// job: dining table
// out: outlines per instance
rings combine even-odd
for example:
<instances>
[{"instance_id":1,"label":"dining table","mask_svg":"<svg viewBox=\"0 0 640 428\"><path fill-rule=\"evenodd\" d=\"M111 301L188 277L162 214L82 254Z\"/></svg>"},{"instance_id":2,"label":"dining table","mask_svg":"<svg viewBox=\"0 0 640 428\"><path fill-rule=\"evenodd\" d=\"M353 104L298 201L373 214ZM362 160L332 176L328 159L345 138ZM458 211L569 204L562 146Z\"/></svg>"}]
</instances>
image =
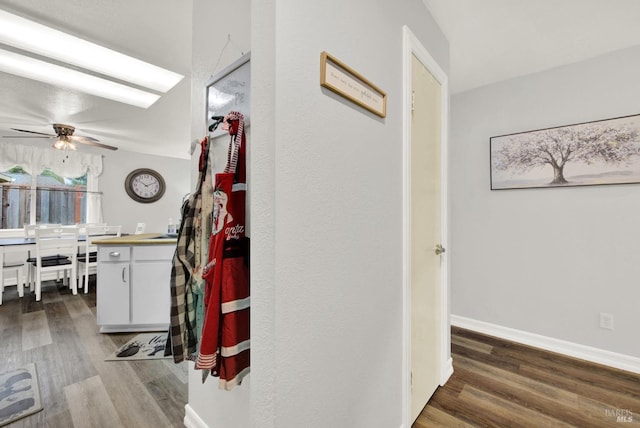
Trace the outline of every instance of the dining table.
<instances>
[{"instance_id":1,"label":"dining table","mask_svg":"<svg viewBox=\"0 0 640 428\"><path fill-rule=\"evenodd\" d=\"M0 238L0 266L4 266L5 259L5 255L11 253L17 253L22 252L27 253L36 249L36 238L18 237L13 238ZM0 269L0 284L4 284L4 269ZM78 236L78 241L81 242L85 241L86 237L84 236ZM25 257L25 263L27 258Z\"/></svg>"}]
</instances>

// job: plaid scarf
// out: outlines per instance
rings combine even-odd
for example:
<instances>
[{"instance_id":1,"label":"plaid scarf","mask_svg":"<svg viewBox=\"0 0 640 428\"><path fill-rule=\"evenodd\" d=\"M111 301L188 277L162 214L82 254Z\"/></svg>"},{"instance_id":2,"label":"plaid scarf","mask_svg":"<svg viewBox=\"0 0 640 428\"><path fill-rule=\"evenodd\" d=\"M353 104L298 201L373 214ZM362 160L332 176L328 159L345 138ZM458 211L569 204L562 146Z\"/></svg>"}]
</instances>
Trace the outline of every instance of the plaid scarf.
<instances>
[{"instance_id":1,"label":"plaid scarf","mask_svg":"<svg viewBox=\"0 0 640 428\"><path fill-rule=\"evenodd\" d=\"M194 268L196 264L195 248L196 248L195 223L201 208L202 186L207 174L210 143L206 136L201 142L201 155L199 165L199 180L196 189L182 207L182 218L178 233L177 245L173 260L170 282L171 294L170 341L174 362L178 363L187 359L191 359L197 350L196 315L193 293Z\"/></svg>"}]
</instances>

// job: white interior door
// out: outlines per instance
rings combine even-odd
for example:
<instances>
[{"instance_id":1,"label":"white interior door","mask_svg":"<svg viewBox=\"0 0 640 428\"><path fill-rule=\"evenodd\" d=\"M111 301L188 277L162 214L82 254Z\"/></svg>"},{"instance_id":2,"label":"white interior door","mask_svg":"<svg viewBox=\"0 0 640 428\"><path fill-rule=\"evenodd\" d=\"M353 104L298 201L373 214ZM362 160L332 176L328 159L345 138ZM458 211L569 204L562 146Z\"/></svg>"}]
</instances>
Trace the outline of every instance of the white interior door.
<instances>
[{"instance_id":1,"label":"white interior door","mask_svg":"<svg viewBox=\"0 0 640 428\"><path fill-rule=\"evenodd\" d=\"M410 242L411 338L411 414L412 422L416 419L440 383L440 376L443 330L441 308L442 297L441 288L442 275L441 268L441 257L436 250L442 241L441 143L441 93L442 89L441 85L420 61L412 54L412 102L410 156Z\"/></svg>"}]
</instances>

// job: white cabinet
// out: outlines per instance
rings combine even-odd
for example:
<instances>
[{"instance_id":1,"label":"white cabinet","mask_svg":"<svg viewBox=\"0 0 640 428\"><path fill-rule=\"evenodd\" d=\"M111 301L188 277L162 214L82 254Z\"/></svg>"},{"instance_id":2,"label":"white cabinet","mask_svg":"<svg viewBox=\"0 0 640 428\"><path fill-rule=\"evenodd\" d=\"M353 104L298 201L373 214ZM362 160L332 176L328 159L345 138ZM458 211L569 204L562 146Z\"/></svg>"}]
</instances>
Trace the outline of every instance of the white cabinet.
<instances>
[{"instance_id":1,"label":"white cabinet","mask_svg":"<svg viewBox=\"0 0 640 428\"><path fill-rule=\"evenodd\" d=\"M121 325L129 324L130 316L130 247L115 247L109 246L99 248L97 272L97 321L99 325Z\"/></svg>"},{"instance_id":2,"label":"white cabinet","mask_svg":"<svg viewBox=\"0 0 640 428\"><path fill-rule=\"evenodd\" d=\"M97 306L97 319L101 332L139 331L165 330L170 324L170 276L175 244L172 245L132 245L126 246L98 245Z\"/></svg>"},{"instance_id":3,"label":"white cabinet","mask_svg":"<svg viewBox=\"0 0 640 428\"><path fill-rule=\"evenodd\" d=\"M171 301L169 284L170 278L172 259L176 246L133 246L132 270L131 305L132 305L131 320L132 324L163 324L168 325L170 321L170 305Z\"/></svg>"}]
</instances>

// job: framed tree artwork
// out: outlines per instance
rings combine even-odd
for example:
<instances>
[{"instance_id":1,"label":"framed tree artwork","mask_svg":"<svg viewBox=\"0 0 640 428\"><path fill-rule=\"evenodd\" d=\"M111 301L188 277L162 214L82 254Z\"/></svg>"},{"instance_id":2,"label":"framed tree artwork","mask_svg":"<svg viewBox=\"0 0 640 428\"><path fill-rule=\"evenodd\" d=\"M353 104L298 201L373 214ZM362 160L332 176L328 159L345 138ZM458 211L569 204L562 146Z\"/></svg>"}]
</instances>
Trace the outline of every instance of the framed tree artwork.
<instances>
[{"instance_id":1,"label":"framed tree artwork","mask_svg":"<svg viewBox=\"0 0 640 428\"><path fill-rule=\"evenodd\" d=\"M491 190L527 188L535 188L640 183L640 114L616 118L490 137Z\"/></svg>"}]
</instances>

